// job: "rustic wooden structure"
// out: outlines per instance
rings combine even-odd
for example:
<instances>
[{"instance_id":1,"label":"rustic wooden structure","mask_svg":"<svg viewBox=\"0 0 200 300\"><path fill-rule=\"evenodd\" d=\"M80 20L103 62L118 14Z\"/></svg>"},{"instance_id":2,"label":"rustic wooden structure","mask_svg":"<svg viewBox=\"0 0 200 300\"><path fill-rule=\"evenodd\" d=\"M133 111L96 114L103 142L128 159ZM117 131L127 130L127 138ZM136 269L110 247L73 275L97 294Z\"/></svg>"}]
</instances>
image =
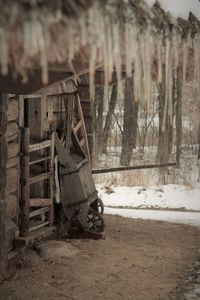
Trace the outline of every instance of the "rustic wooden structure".
<instances>
[{"instance_id":1,"label":"rustic wooden structure","mask_svg":"<svg viewBox=\"0 0 200 300\"><path fill-rule=\"evenodd\" d=\"M51 130L52 127L59 132L66 131L68 120L71 128L77 136L84 151L89 159L90 155L85 124L92 131L92 117L87 105L91 102L86 98L81 102L83 95L77 93L77 88L73 80L68 80L50 87L44 91L22 96L1 94L0 109L0 168L1 172L0 183L0 239L1 277L5 277L9 266L11 266L20 253L15 247L25 243L18 243L23 241L32 234L40 235L40 228L46 228L50 235L54 228L53 225L54 221L53 204L54 190L53 186L54 176L54 135ZM83 112L90 115L89 122L84 120ZM73 98L73 107L69 108L70 98Z\"/></svg>"},{"instance_id":2,"label":"rustic wooden structure","mask_svg":"<svg viewBox=\"0 0 200 300\"><path fill-rule=\"evenodd\" d=\"M118 96L122 94L121 80L125 71L130 76L134 65L135 97L139 101L143 81L146 101L150 101L150 86L153 69L154 80L161 81L162 68L163 64L170 65L166 70L167 78L171 78L174 70L176 74L178 64L185 80L189 72L187 62L188 56L195 57L197 67L191 69L199 87L200 75L199 35L200 29L200 23L193 15L186 21L180 19L176 23L156 3L151 10L143 1L134 0L100 1L77 0L55 1L16 1L11 0L4 3L0 17L0 63L1 67L0 78L0 278L6 277L9 263L17 255L15 240L20 241L21 237L28 235L31 228L30 220L39 216L42 226L51 225L53 221L52 190L53 137L50 133L52 125L59 131L71 128L68 124L72 123L74 132L79 136L83 147L89 156L89 148L91 154L93 129L92 120L92 99L94 95L94 85L104 83L106 92L110 83L117 78L117 84ZM77 115L73 121L70 115L66 121L66 109L71 96L76 97ZM170 110L170 97L166 97L166 115ZM172 81L166 81L169 96ZM77 95L77 80L78 82L79 97ZM173 62L176 68L172 68Z\"/></svg>"}]
</instances>

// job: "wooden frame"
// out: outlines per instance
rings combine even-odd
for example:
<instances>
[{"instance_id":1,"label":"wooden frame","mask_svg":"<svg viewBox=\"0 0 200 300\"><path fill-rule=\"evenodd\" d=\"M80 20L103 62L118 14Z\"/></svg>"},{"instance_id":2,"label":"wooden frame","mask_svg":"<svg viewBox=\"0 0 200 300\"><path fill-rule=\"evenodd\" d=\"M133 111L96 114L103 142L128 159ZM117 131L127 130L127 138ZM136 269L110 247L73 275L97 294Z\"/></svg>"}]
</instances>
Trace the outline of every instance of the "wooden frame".
<instances>
[{"instance_id":1,"label":"wooden frame","mask_svg":"<svg viewBox=\"0 0 200 300\"><path fill-rule=\"evenodd\" d=\"M8 99L7 95L1 93L0 98L0 175L1 173L0 180L0 279L4 278L5 277L7 273L8 259L8 245L6 229L6 199L5 195L6 181L7 171L6 173L7 153L7 143L5 135L6 135L7 123L7 117L6 115L8 107Z\"/></svg>"}]
</instances>

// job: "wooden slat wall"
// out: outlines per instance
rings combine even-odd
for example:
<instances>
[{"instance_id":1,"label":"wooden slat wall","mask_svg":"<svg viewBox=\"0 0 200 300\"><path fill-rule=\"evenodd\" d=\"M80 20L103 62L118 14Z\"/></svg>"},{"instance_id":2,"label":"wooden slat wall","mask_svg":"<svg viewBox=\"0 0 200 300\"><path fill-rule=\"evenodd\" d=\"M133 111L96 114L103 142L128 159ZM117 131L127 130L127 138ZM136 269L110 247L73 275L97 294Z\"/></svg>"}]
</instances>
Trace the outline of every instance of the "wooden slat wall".
<instances>
[{"instance_id":1,"label":"wooden slat wall","mask_svg":"<svg viewBox=\"0 0 200 300\"><path fill-rule=\"evenodd\" d=\"M50 95L48 96L47 97L47 105L48 121L50 124L54 123L56 127L56 129L59 129L64 126L65 118L65 107L63 97L60 96L62 95Z\"/></svg>"},{"instance_id":2,"label":"wooden slat wall","mask_svg":"<svg viewBox=\"0 0 200 300\"><path fill-rule=\"evenodd\" d=\"M8 250L12 250L13 246L13 242L14 238L18 235L18 219L19 209L18 205L19 201L19 183L20 173L19 164L20 142L19 114L19 96L12 96L8 98L7 124L6 137L7 143L8 155L6 167L6 172L7 182L5 191L6 195L6 218L7 224L6 228L8 240Z\"/></svg>"},{"instance_id":3,"label":"wooden slat wall","mask_svg":"<svg viewBox=\"0 0 200 300\"><path fill-rule=\"evenodd\" d=\"M6 95L2 94L0 96L0 175L1 173L0 180L0 280L4 278L6 276L7 270L7 266L8 262L7 260L8 256L7 245L6 222L6 196L5 192L6 182L6 173L7 151L7 145L5 136L7 128L7 116L8 100Z\"/></svg>"}]
</instances>

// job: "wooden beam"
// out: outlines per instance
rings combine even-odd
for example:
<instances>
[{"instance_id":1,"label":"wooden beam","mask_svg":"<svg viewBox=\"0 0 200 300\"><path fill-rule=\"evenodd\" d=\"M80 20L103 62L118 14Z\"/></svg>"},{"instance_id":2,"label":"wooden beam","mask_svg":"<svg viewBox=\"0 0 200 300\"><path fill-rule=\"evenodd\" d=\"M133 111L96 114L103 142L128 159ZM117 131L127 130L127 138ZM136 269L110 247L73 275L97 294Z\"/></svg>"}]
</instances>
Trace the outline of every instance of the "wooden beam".
<instances>
[{"instance_id":1,"label":"wooden beam","mask_svg":"<svg viewBox=\"0 0 200 300\"><path fill-rule=\"evenodd\" d=\"M29 149L30 129L28 128L24 128L22 132L22 151L23 155L21 159L22 171L22 178L21 191L22 209L22 213L21 220L22 218L21 226L20 230L21 236L27 236L28 232L29 224L29 188L29 180L28 182L29 176Z\"/></svg>"},{"instance_id":2,"label":"wooden beam","mask_svg":"<svg viewBox=\"0 0 200 300\"><path fill-rule=\"evenodd\" d=\"M168 163L164 164L160 164L146 165L133 166L121 167L100 169L94 169L92 170L92 174L100 174L105 173L116 172L132 170L145 169L160 168L174 166L176 166L176 163Z\"/></svg>"},{"instance_id":3,"label":"wooden beam","mask_svg":"<svg viewBox=\"0 0 200 300\"><path fill-rule=\"evenodd\" d=\"M1 173L0 180L0 280L6 277L7 273L8 257L8 243L6 233L6 199L5 195L6 181L6 175L7 153L7 144L5 134L6 134L7 124L7 117L6 117L8 106L8 99L7 95L1 93L0 98L0 175Z\"/></svg>"}]
</instances>

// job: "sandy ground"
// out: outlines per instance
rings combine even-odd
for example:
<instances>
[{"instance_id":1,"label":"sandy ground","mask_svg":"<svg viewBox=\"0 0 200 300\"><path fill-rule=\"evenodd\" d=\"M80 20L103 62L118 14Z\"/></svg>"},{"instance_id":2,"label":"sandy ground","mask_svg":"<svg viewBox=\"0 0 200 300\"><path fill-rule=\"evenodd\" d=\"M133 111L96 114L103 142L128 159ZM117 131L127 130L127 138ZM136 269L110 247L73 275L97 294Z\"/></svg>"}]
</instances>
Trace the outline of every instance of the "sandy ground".
<instances>
[{"instance_id":1,"label":"sandy ground","mask_svg":"<svg viewBox=\"0 0 200 300\"><path fill-rule=\"evenodd\" d=\"M129 219L116 216L106 216L106 239L97 241L91 240L71 240L66 242L76 247L79 251L79 253L70 258L62 257L57 261L44 259L34 252L30 251L26 254L22 268L17 270L16 274L10 279L4 282L0 287L0 300L26 300L30 299L39 300L71 299L76 300L92 300L96 299L115 300L123 299L138 300L164 300L179 299L177 294L180 294L185 283L185 278L193 262L199 258L200 238L200 229L186 225L174 224L165 222Z\"/></svg>"}]
</instances>

